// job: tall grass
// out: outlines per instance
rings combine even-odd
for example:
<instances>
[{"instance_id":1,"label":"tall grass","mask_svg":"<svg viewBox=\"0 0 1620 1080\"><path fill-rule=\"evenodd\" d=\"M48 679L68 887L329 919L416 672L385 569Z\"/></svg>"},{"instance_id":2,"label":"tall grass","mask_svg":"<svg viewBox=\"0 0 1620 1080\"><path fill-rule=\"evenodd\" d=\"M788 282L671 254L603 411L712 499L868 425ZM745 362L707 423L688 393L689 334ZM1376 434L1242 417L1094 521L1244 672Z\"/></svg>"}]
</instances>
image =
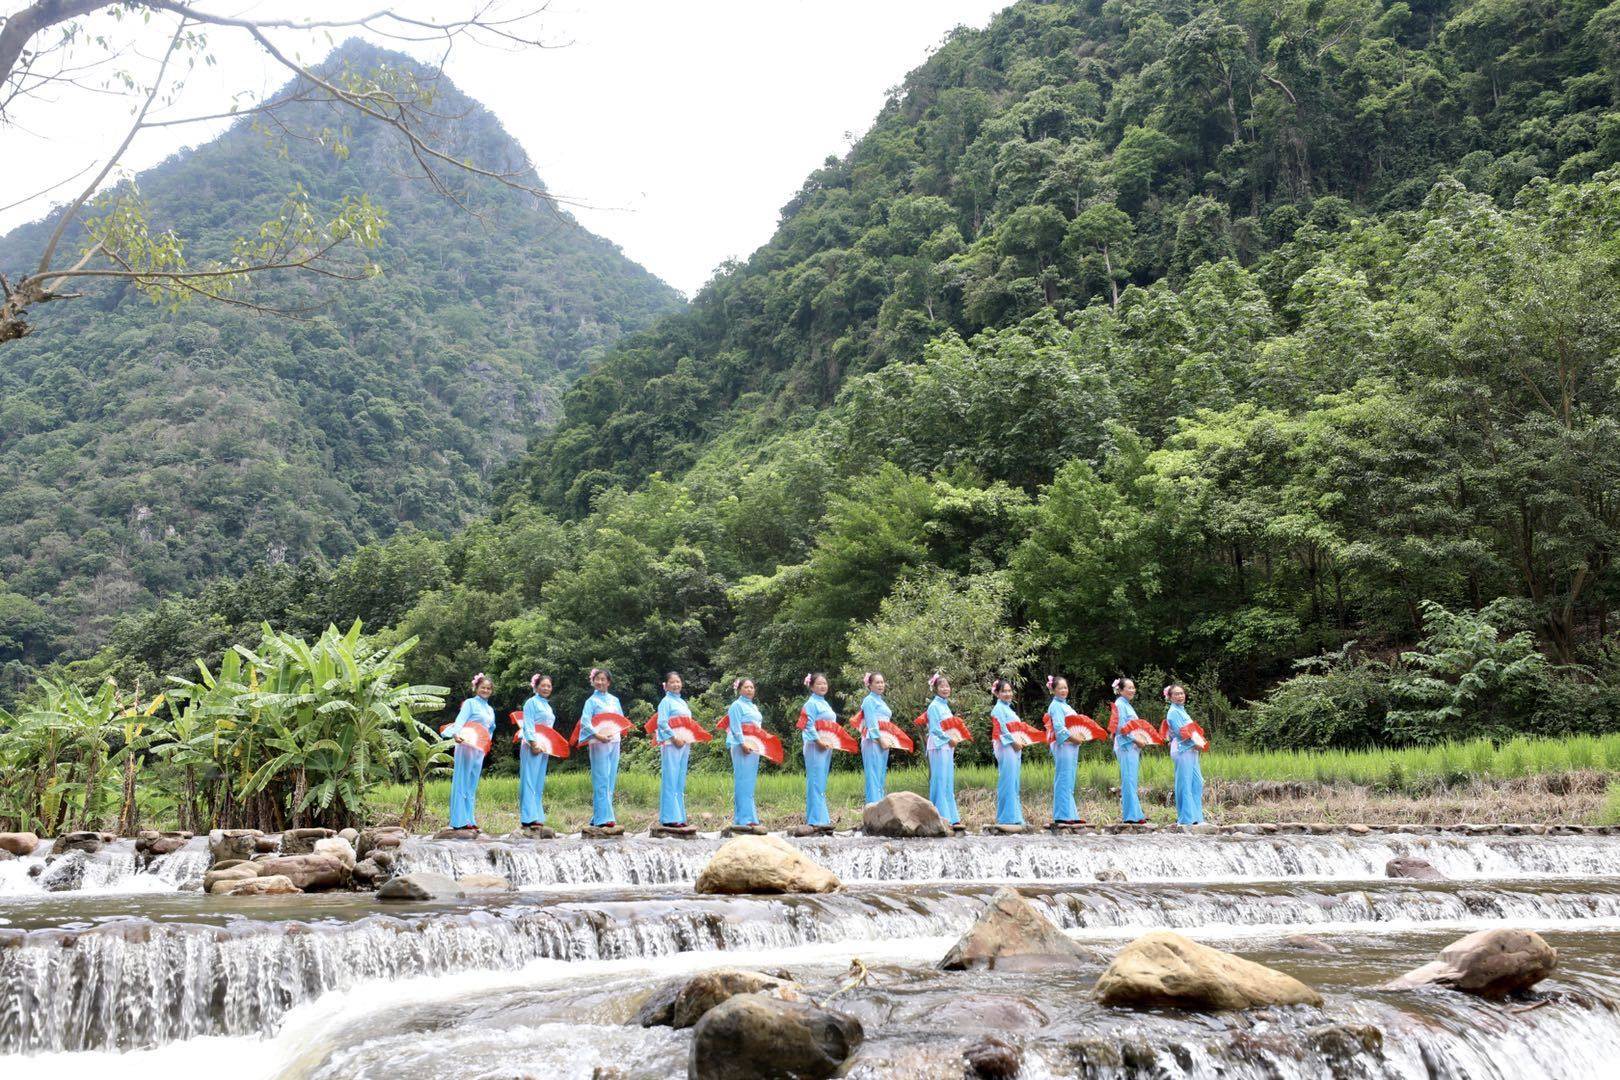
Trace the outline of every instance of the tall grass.
<instances>
[{"instance_id":1,"label":"tall grass","mask_svg":"<svg viewBox=\"0 0 1620 1080\"><path fill-rule=\"evenodd\" d=\"M1620 771L1620 734L1552 739L1517 739L1498 745L1483 739L1424 747L1346 751L1210 751L1202 762L1206 783L1266 781L1353 785L1392 795L1419 794L1474 781L1496 781L1588 769ZM761 770L755 799L768 825L802 819L804 775L768 767ZM589 773L570 769L549 776L546 789L547 816L560 826L572 827L589 818ZM731 776L728 772L694 771L688 777L687 804L693 822L718 823L729 819L732 802ZM659 780L657 771L637 768L620 772L615 810L626 823L650 821L657 811ZM480 824L487 829L504 829L516 823L517 779L511 776L487 776L478 792ZM1102 746L1083 750L1076 783L1081 795L1105 800L1119 780L1113 755ZM838 769L829 778L828 802L836 817L857 819L864 799L860 772ZM1053 777L1050 758L1038 750L1027 753L1021 779L1027 808L1047 808ZM997 780L993 766L963 766L956 772L960 803L987 799ZM888 790L927 793L927 768L905 763L898 754L888 776ZM1163 751L1145 753L1140 776L1143 787L1162 790L1172 785L1173 765ZM374 805L382 813L397 812L408 792L401 785L380 789ZM442 815L448 801L448 780L428 785L428 806ZM1620 823L1620 793L1610 799L1616 819Z\"/></svg>"}]
</instances>

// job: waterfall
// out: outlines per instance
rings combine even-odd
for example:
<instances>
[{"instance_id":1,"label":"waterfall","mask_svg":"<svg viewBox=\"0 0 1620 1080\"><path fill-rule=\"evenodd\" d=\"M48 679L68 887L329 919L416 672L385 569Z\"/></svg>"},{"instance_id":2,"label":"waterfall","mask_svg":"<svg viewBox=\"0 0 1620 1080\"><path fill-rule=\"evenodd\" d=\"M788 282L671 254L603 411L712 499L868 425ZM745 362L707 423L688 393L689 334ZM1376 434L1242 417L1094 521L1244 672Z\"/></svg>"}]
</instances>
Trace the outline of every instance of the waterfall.
<instances>
[{"instance_id":1,"label":"waterfall","mask_svg":"<svg viewBox=\"0 0 1620 1080\"><path fill-rule=\"evenodd\" d=\"M54 893L155 893L198 889L210 860L205 840L197 839L172 854L158 856L143 865L131 841L116 841L93 853L73 851L53 856L48 849L27 857L0 862L0 898L38 896Z\"/></svg>"}]
</instances>

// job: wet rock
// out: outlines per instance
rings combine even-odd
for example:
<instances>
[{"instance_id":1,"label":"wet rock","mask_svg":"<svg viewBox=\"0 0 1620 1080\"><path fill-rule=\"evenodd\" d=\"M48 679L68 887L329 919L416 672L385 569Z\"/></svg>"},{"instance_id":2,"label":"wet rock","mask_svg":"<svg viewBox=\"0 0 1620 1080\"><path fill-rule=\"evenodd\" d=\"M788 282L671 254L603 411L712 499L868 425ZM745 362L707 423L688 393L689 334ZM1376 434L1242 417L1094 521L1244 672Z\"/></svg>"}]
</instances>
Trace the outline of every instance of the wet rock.
<instances>
[{"instance_id":1,"label":"wet rock","mask_svg":"<svg viewBox=\"0 0 1620 1080\"><path fill-rule=\"evenodd\" d=\"M939 963L943 970L996 969L1026 970L1068 965L1085 955L1085 951L1013 889L1003 887L993 895L986 909Z\"/></svg>"},{"instance_id":2,"label":"wet rock","mask_svg":"<svg viewBox=\"0 0 1620 1080\"><path fill-rule=\"evenodd\" d=\"M948 824L929 800L914 792L902 791L893 793L865 807L862 816L862 829L867 835L900 838L931 837L944 837L949 835L950 829Z\"/></svg>"},{"instance_id":3,"label":"wet rock","mask_svg":"<svg viewBox=\"0 0 1620 1080\"><path fill-rule=\"evenodd\" d=\"M365 859L375 851L381 849L392 849L397 847L409 836L403 828L396 826L385 826L362 829L355 844L357 859Z\"/></svg>"},{"instance_id":4,"label":"wet rock","mask_svg":"<svg viewBox=\"0 0 1620 1080\"><path fill-rule=\"evenodd\" d=\"M330 856L345 864L352 871L357 860L355 850L348 840L337 836L315 840L311 853Z\"/></svg>"},{"instance_id":5,"label":"wet rock","mask_svg":"<svg viewBox=\"0 0 1620 1080\"><path fill-rule=\"evenodd\" d=\"M695 1026L688 1061L689 1080L819 1080L834 1076L861 1043L865 1035L858 1019L802 1001L786 1001L760 994L739 994L709 1010Z\"/></svg>"},{"instance_id":6,"label":"wet rock","mask_svg":"<svg viewBox=\"0 0 1620 1080\"><path fill-rule=\"evenodd\" d=\"M34 832L5 832L0 834L0 850L15 856L24 857L32 854L41 842L39 838Z\"/></svg>"},{"instance_id":7,"label":"wet rock","mask_svg":"<svg viewBox=\"0 0 1620 1080\"><path fill-rule=\"evenodd\" d=\"M62 855L77 851L92 854L101 850L103 846L116 838L111 834L92 831L76 831L63 834L57 839L52 848L52 854Z\"/></svg>"},{"instance_id":8,"label":"wet rock","mask_svg":"<svg viewBox=\"0 0 1620 1080\"><path fill-rule=\"evenodd\" d=\"M786 830L787 835L796 838L813 838L831 836L835 834L835 830L831 825L823 826L804 824L798 824Z\"/></svg>"},{"instance_id":9,"label":"wet rock","mask_svg":"<svg viewBox=\"0 0 1620 1080\"><path fill-rule=\"evenodd\" d=\"M991 824L984 827L983 832L992 835L1017 835L1031 831L1029 826L1025 825L1003 824Z\"/></svg>"},{"instance_id":10,"label":"wet rock","mask_svg":"<svg viewBox=\"0 0 1620 1080\"><path fill-rule=\"evenodd\" d=\"M1033 1001L1019 996L970 992L956 996L929 1012L929 1022L938 1030L950 1031L958 1034L1012 1032L1038 1029L1049 1022L1049 1017Z\"/></svg>"},{"instance_id":11,"label":"wet rock","mask_svg":"<svg viewBox=\"0 0 1620 1080\"><path fill-rule=\"evenodd\" d=\"M148 830L141 833L136 840L136 850L138 854L147 858L154 858L173 853L184 847L192 837L192 833L184 831L171 831L159 832Z\"/></svg>"},{"instance_id":12,"label":"wet rock","mask_svg":"<svg viewBox=\"0 0 1620 1080\"><path fill-rule=\"evenodd\" d=\"M420 871L394 877L377 890L377 899L387 901L428 901L458 899L465 895L457 881L440 874Z\"/></svg>"},{"instance_id":13,"label":"wet rock","mask_svg":"<svg viewBox=\"0 0 1620 1080\"><path fill-rule=\"evenodd\" d=\"M736 969L723 969L700 973L687 980L677 993L673 1007L671 1025L678 1029L693 1027L710 1009L739 994L762 994L782 1000L802 1000L791 982L760 972Z\"/></svg>"},{"instance_id":14,"label":"wet rock","mask_svg":"<svg viewBox=\"0 0 1620 1080\"><path fill-rule=\"evenodd\" d=\"M762 825L734 825L725 826L719 834L724 838L747 835L756 836L762 836L767 835L769 830Z\"/></svg>"},{"instance_id":15,"label":"wet rock","mask_svg":"<svg viewBox=\"0 0 1620 1080\"><path fill-rule=\"evenodd\" d=\"M397 849L387 848L381 848L372 850L368 858L385 871L390 871L395 867L397 860Z\"/></svg>"},{"instance_id":16,"label":"wet rock","mask_svg":"<svg viewBox=\"0 0 1620 1080\"><path fill-rule=\"evenodd\" d=\"M476 840L481 835L479 830L470 826L458 828L446 828L433 834L433 840L460 840L465 841Z\"/></svg>"},{"instance_id":17,"label":"wet rock","mask_svg":"<svg viewBox=\"0 0 1620 1080\"><path fill-rule=\"evenodd\" d=\"M553 828L543 824L535 824L521 827L518 831L512 834L514 838L523 839L548 840L556 838L557 834Z\"/></svg>"},{"instance_id":18,"label":"wet rock","mask_svg":"<svg viewBox=\"0 0 1620 1080\"><path fill-rule=\"evenodd\" d=\"M270 834L257 837L254 843L255 854L277 854L281 852L281 834Z\"/></svg>"},{"instance_id":19,"label":"wet rock","mask_svg":"<svg viewBox=\"0 0 1620 1080\"><path fill-rule=\"evenodd\" d=\"M337 836L347 841L352 845L356 843L360 832L356 829L351 827L339 830Z\"/></svg>"},{"instance_id":20,"label":"wet rock","mask_svg":"<svg viewBox=\"0 0 1620 1080\"><path fill-rule=\"evenodd\" d=\"M0 863L8 861L14 861L19 857L8 851L0 848Z\"/></svg>"},{"instance_id":21,"label":"wet rock","mask_svg":"<svg viewBox=\"0 0 1620 1080\"><path fill-rule=\"evenodd\" d=\"M258 830L238 830L212 830L209 835L209 847L212 860L215 864L230 859L248 859L257 853L257 840L263 834Z\"/></svg>"},{"instance_id":22,"label":"wet rock","mask_svg":"<svg viewBox=\"0 0 1620 1080\"><path fill-rule=\"evenodd\" d=\"M331 855L311 853L298 855L272 857L259 862L260 874L264 876L280 874L286 876L303 891L310 892L344 887L350 883L350 868L337 858Z\"/></svg>"},{"instance_id":23,"label":"wet rock","mask_svg":"<svg viewBox=\"0 0 1620 1080\"><path fill-rule=\"evenodd\" d=\"M1134 1007L1164 1006L1202 1011L1237 1010L1269 1005L1322 1004L1321 994L1291 976L1167 931L1155 931L1137 939L1120 952L1095 986L1099 999L1104 1005Z\"/></svg>"},{"instance_id":24,"label":"wet rock","mask_svg":"<svg viewBox=\"0 0 1620 1080\"><path fill-rule=\"evenodd\" d=\"M1284 947L1301 951L1323 954L1336 954L1340 952L1338 948L1322 938L1307 934L1295 934L1282 938L1280 944Z\"/></svg>"},{"instance_id":25,"label":"wet rock","mask_svg":"<svg viewBox=\"0 0 1620 1080\"><path fill-rule=\"evenodd\" d=\"M1017 1048L998 1038L992 1036L984 1038L968 1047L964 1054L970 1076L986 1080L1011 1080L1018 1075L1021 1066L1020 1053Z\"/></svg>"},{"instance_id":26,"label":"wet rock","mask_svg":"<svg viewBox=\"0 0 1620 1080\"><path fill-rule=\"evenodd\" d=\"M1389 989L1411 989L1431 984L1498 1000L1527 990L1552 973L1557 964L1557 951L1535 932L1517 929L1495 928L1469 934L1443 949L1438 960L1412 971L1388 984Z\"/></svg>"},{"instance_id":27,"label":"wet rock","mask_svg":"<svg viewBox=\"0 0 1620 1080\"><path fill-rule=\"evenodd\" d=\"M796 847L781 838L767 835L736 837L723 844L709 860L694 885L694 891L701 894L749 894L824 893L838 890L842 885L836 875L813 861Z\"/></svg>"},{"instance_id":28,"label":"wet rock","mask_svg":"<svg viewBox=\"0 0 1620 1080\"><path fill-rule=\"evenodd\" d=\"M51 860L37 875L36 880L43 890L53 892L73 891L82 887L85 873L90 857L82 851L75 851L63 856L52 856Z\"/></svg>"},{"instance_id":29,"label":"wet rock","mask_svg":"<svg viewBox=\"0 0 1620 1080\"><path fill-rule=\"evenodd\" d=\"M268 875L229 883L222 894L228 896L270 896L299 894L303 891L284 875Z\"/></svg>"},{"instance_id":30,"label":"wet rock","mask_svg":"<svg viewBox=\"0 0 1620 1080\"><path fill-rule=\"evenodd\" d=\"M211 894L220 895L228 893L231 887L244 881L256 879L260 876L260 864L252 862L237 860L230 866L223 869L213 869L205 872L203 882L204 891Z\"/></svg>"},{"instance_id":31,"label":"wet rock","mask_svg":"<svg viewBox=\"0 0 1620 1080\"><path fill-rule=\"evenodd\" d=\"M581 838L586 839L607 839L620 838L625 834L622 826L615 825L611 826L601 826L587 825L581 828Z\"/></svg>"},{"instance_id":32,"label":"wet rock","mask_svg":"<svg viewBox=\"0 0 1620 1080\"><path fill-rule=\"evenodd\" d=\"M695 838L699 835L698 830L692 826L677 826L658 824L650 827L649 835L654 838L664 838L687 839Z\"/></svg>"},{"instance_id":33,"label":"wet rock","mask_svg":"<svg viewBox=\"0 0 1620 1080\"><path fill-rule=\"evenodd\" d=\"M357 861L351 872L351 879L356 886L363 887L370 887L387 875L387 871L371 859Z\"/></svg>"},{"instance_id":34,"label":"wet rock","mask_svg":"<svg viewBox=\"0 0 1620 1080\"><path fill-rule=\"evenodd\" d=\"M1128 880L1127 875L1121 870L1114 868L1107 868L1096 871L1094 875L1096 881L1101 882L1124 882Z\"/></svg>"},{"instance_id":35,"label":"wet rock","mask_svg":"<svg viewBox=\"0 0 1620 1080\"><path fill-rule=\"evenodd\" d=\"M456 883L464 893L500 893L516 891L514 887L506 877L494 873L476 873L457 878Z\"/></svg>"},{"instance_id":36,"label":"wet rock","mask_svg":"<svg viewBox=\"0 0 1620 1080\"><path fill-rule=\"evenodd\" d=\"M335 836L335 831L327 828L297 828L285 830L281 835L279 852L284 855L307 854L314 853L316 842Z\"/></svg>"},{"instance_id":37,"label":"wet rock","mask_svg":"<svg viewBox=\"0 0 1620 1080\"><path fill-rule=\"evenodd\" d=\"M1387 861L1385 868L1386 877L1394 879L1404 879L1430 881L1441 881L1446 879L1442 873L1426 860L1410 856L1400 856Z\"/></svg>"},{"instance_id":38,"label":"wet rock","mask_svg":"<svg viewBox=\"0 0 1620 1080\"><path fill-rule=\"evenodd\" d=\"M680 992L686 984L687 979L677 978L665 982L654 988L643 1000L631 1022L640 1027L673 1026L675 1003Z\"/></svg>"}]
</instances>

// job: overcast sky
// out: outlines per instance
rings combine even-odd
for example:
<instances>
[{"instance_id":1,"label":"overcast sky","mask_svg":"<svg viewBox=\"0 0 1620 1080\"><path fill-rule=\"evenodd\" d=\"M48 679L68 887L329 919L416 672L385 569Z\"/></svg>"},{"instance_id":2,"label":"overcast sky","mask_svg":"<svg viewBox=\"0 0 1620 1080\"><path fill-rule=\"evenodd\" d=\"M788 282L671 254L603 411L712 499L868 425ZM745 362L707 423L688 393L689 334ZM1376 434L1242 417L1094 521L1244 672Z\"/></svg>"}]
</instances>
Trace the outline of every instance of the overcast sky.
<instances>
[{"instance_id":1,"label":"overcast sky","mask_svg":"<svg viewBox=\"0 0 1620 1080\"><path fill-rule=\"evenodd\" d=\"M1007 0L554 0L541 25L554 50L505 52L462 45L447 68L459 87L488 106L526 149L553 192L588 205L572 210L586 226L618 243L632 258L691 295L724 259L745 257L770 237L780 208L828 154L841 154L872 122L886 94L957 25L983 26ZM129 121L129 99L64 91L53 100L32 102L0 136L0 208L77 172L116 144ZM288 76L236 33L214 29L209 38L219 64L191 77L171 116L216 111L232 92L262 93L283 84ZM332 17L333 13L376 9L379 0L225 0L204 5L213 12L263 17ZM144 136L125 160L137 169L151 165L181 146L211 138L218 127L170 129ZM169 30L125 22L96 22L94 28L138 43L149 55L161 50ZM0 232L39 216L74 190L67 184L51 195L0 212ZM309 62L326 51L325 38L284 34L277 40ZM415 14L466 10L457 0L391 6ZM0 11L16 8L18 0L0 0Z\"/></svg>"}]
</instances>

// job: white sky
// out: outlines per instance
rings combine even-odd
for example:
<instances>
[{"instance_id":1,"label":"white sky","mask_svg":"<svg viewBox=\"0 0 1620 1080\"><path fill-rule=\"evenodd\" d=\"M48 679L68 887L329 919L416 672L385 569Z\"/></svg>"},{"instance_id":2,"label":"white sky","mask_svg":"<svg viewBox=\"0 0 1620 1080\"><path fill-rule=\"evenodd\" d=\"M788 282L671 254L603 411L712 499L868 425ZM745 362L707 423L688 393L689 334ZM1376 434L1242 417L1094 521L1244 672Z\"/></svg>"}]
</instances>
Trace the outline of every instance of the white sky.
<instances>
[{"instance_id":1,"label":"white sky","mask_svg":"<svg viewBox=\"0 0 1620 1080\"><path fill-rule=\"evenodd\" d=\"M725 258L744 258L770 237L780 208L828 154L840 154L873 120L886 94L957 25L984 26L1003 0L554 0L542 21L545 38L562 47L541 51L503 52L462 43L446 69L459 88L491 109L529 154L554 193L590 205L571 209L586 226L618 243L627 254L690 296ZM14 126L0 128L0 208L76 173L117 144L129 122L130 99L66 91L17 111ZM217 112L235 91L261 95L288 80L239 33L216 29L208 33L218 66L193 74L170 116ZM380 0L215 0L201 5L213 12L254 17L321 17L375 10ZM217 133L222 124L145 132L124 161L138 170ZM164 46L170 29L101 19L91 25L152 55ZM39 216L75 191L73 184L0 213L0 233ZM276 41L308 62L328 49L325 37L282 33ZM391 4L395 10L444 19L471 6L454 0ZM21 0L0 0L0 12L18 8Z\"/></svg>"}]
</instances>

